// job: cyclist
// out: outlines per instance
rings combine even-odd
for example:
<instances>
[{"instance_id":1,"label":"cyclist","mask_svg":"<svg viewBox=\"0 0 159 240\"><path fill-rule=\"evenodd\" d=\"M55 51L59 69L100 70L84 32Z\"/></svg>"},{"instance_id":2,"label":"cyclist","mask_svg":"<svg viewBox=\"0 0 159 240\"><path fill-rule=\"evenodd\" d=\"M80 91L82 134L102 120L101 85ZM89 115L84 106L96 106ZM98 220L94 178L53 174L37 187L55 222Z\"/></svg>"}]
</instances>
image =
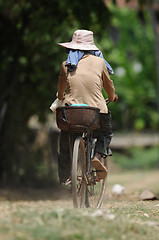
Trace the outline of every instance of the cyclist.
<instances>
[{"instance_id":1,"label":"cyclist","mask_svg":"<svg viewBox=\"0 0 159 240\"><path fill-rule=\"evenodd\" d=\"M108 96L108 100L111 102L114 102L118 100L117 94L115 94L115 90L113 82L110 78L109 74L113 74L112 68L104 58L101 52L94 43L93 35L93 31L83 30L78 30L74 32L71 42L61 43L57 43L68 51L68 56L67 60L62 63L58 83L58 99L63 101L63 105L82 104L86 104L92 107L96 107L100 109L100 128L94 131L93 135L97 138L94 157L92 163L96 170L102 170L96 173L99 180L105 178L107 174L107 170L100 161L101 157L106 157L111 154L111 150L109 149L109 145L111 141L112 135L111 124L111 120L105 100L102 94L102 88L103 86ZM71 173L71 167L68 136L68 133L64 131L61 131L60 140L60 146L58 156L58 164L59 178L61 183L63 183L70 177Z\"/></svg>"}]
</instances>

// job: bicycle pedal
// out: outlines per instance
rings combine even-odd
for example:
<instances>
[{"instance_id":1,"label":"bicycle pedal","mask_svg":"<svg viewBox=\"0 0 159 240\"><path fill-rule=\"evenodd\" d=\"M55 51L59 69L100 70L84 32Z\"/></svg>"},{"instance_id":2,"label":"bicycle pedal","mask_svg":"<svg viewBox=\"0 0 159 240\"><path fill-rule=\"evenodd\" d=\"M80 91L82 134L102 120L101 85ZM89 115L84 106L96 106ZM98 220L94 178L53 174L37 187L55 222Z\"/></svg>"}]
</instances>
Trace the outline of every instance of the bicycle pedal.
<instances>
[{"instance_id":1,"label":"bicycle pedal","mask_svg":"<svg viewBox=\"0 0 159 240\"><path fill-rule=\"evenodd\" d=\"M63 184L65 186L69 185L70 183L71 185L71 179L70 178L66 180Z\"/></svg>"}]
</instances>

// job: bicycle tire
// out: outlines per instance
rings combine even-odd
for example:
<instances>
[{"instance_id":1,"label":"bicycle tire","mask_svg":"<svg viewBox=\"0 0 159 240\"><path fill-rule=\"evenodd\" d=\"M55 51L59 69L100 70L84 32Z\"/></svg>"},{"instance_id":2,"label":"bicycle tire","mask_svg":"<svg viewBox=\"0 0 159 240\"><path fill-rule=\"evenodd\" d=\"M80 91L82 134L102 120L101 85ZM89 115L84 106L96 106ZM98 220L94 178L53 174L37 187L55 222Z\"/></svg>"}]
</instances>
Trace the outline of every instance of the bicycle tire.
<instances>
[{"instance_id":1,"label":"bicycle tire","mask_svg":"<svg viewBox=\"0 0 159 240\"><path fill-rule=\"evenodd\" d=\"M107 184L108 172L107 175L105 179L101 180L98 182L91 181L91 178L90 180L90 184L87 185L86 196L86 207L93 208L100 208L104 200ZM107 169L108 171L108 160L107 158L103 158L102 161L104 165ZM94 168L92 166L92 171L90 171L94 174L96 172ZM93 180L95 177L94 175Z\"/></svg>"},{"instance_id":2,"label":"bicycle tire","mask_svg":"<svg viewBox=\"0 0 159 240\"><path fill-rule=\"evenodd\" d=\"M85 151L84 143L82 137L77 137L75 140L73 149L72 168L71 180L72 194L73 204L75 208L83 208L85 207L86 195L86 183L85 178L86 170Z\"/></svg>"}]
</instances>

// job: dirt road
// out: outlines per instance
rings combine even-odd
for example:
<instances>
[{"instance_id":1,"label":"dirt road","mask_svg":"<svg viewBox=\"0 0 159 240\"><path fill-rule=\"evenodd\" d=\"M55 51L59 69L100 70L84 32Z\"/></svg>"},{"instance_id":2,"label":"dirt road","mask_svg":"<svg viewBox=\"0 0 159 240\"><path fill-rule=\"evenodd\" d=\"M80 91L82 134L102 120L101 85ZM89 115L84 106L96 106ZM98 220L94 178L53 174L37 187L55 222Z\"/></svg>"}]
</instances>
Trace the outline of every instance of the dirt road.
<instances>
[{"instance_id":1,"label":"dirt road","mask_svg":"<svg viewBox=\"0 0 159 240\"><path fill-rule=\"evenodd\" d=\"M159 170L149 171L126 171L124 172L116 169L111 171L111 165L109 173L107 189L104 203L103 203L102 207L106 207L113 202L117 202L126 201L138 201L140 195L143 190L148 189L155 193L158 197L159 193ZM71 198L71 194L63 188L60 187L56 188L53 187L52 189L43 190L27 189L0 189L0 201L4 201L19 202L42 201L48 203L48 201L51 201L53 205L59 208L71 208L73 207ZM118 196L114 196L112 193L112 188L114 184L118 184L123 185L125 189L122 195Z\"/></svg>"}]
</instances>

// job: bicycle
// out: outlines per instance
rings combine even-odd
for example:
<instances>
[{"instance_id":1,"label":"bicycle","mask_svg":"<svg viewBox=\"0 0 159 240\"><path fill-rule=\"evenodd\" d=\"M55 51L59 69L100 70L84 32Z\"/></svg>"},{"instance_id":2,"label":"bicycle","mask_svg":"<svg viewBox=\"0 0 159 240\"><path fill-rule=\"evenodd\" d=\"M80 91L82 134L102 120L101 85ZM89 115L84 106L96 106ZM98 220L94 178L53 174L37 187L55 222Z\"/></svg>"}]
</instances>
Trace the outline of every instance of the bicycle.
<instances>
[{"instance_id":1,"label":"bicycle","mask_svg":"<svg viewBox=\"0 0 159 240\"><path fill-rule=\"evenodd\" d=\"M70 153L72 164L71 178L67 180L66 185L70 184L71 185L73 204L75 208L82 208L86 207L95 208L100 208L102 204L104 197L106 189L107 181L107 176L105 179L98 181L97 174L97 170L94 169L91 163L94 154L95 140L92 135L94 130L98 127L99 121L99 109L87 106L65 106L57 109L56 119L58 127L63 130L67 130L69 133L69 139ZM108 158L102 158L102 162L108 171ZM109 102L107 100L107 105ZM80 118L78 117L80 113Z\"/></svg>"}]
</instances>

